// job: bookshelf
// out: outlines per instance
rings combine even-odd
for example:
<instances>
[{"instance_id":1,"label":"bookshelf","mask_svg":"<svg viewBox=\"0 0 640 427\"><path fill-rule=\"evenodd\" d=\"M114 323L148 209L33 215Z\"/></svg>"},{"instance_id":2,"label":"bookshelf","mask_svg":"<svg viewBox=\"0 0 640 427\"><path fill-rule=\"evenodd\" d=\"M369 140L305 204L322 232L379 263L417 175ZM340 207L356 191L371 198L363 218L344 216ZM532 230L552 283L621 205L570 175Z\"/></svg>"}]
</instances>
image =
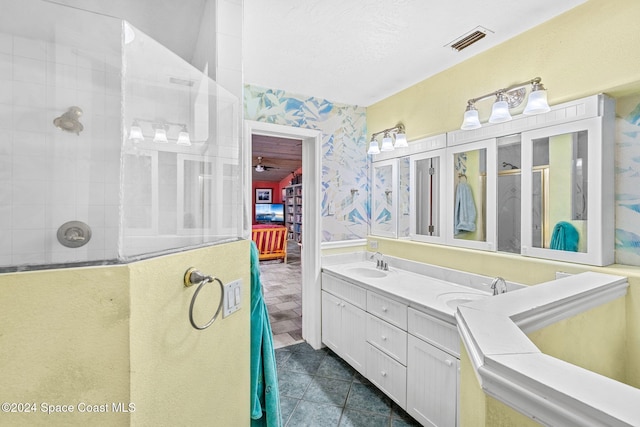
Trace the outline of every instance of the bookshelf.
<instances>
[{"instance_id":1,"label":"bookshelf","mask_svg":"<svg viewBox=\"0 0 640 427\"><path fill-rule=\"evenodd\" d=\"M285 224L288 229L288 239L301 244L302 238L302 184L296 184L285 187Z\"/></svg>"}]
</instances>

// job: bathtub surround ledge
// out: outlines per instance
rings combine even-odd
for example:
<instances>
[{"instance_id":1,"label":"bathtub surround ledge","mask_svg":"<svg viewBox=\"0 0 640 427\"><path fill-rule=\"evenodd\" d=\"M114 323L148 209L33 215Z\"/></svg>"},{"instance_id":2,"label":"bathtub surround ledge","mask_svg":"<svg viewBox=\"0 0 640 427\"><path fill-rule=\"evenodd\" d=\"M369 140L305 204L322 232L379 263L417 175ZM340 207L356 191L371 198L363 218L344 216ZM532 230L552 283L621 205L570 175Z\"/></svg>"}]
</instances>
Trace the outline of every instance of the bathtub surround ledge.
<instances>
[{"instance_id":1,"label":"bathtub surround ledge","mask_svg":"<svg viewBox=\"0 0 640 427\"><path fill-rule=\"evenodd\" d=\"M631 426L640 424L640 413L636 406L640 398L640 390L541 352L525 334L580 313L626 296L628 285L625 277L592 272L587 272L530 287L519 292L458 307L456 314L458 329L479 383L486 394L504 403L531 418L546 425Z\"/></svg>"}]
</instances>

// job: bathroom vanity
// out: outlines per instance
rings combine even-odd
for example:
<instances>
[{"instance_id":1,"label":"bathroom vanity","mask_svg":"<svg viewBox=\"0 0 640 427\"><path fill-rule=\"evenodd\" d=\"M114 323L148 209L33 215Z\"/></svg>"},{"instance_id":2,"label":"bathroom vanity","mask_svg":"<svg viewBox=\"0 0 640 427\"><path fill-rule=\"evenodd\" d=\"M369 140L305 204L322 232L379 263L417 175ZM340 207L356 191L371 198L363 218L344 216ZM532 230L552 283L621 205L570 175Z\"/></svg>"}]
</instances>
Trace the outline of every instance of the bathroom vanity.
<instances>
[{"instance_id":1,"label":"bathroom vanity","mask_svg":"<svg viewBox=\"0 0 640 427\"><path fill-rule=\"evenodd\" d=\"M427 426L457 426L460 343L454 314L458 305L491 297L489 286L491 278L405 261L403 268L393 267L386 271L377 268L374 262L359 261L324 266L322 276L322 335L324 343L417 420ZM520 285L508 283L510 290L518 289ZM396 265L404 261L396 260Z\"/></svg>"}]
</instances>

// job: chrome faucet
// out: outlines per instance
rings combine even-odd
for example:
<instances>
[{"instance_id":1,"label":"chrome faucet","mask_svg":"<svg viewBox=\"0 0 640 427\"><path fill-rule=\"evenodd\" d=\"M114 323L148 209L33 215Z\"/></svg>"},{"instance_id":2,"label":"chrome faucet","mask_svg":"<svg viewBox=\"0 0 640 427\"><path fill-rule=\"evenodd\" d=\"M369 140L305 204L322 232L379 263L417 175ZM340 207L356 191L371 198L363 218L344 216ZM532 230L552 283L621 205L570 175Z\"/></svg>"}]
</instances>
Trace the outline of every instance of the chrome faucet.
<instances>
[{"instance_id":1,"label":"chrome faucet","mask_svg":"<svg viewBox=\"0 0 640 427\"><path fill-rule=\"evenodd\" d=\"M378 251L372 255L370 259L376 258L377 263L376 268L381 270L388 271L388 265L386 261L384 261L384 255L380 252Z\"/></svg>"},{"instance_id":2,"label":"chrome faucet","mask_svg":"<svg viewBox=\"0 0 640 427\"><path fill-rule=\"evenodd\" d=\"M507 291L507 286L505 280L501 277L497 276L492 282L490 287L493 291L494 296L499 294L506 293Z\"/></svg>"}]
</instances>

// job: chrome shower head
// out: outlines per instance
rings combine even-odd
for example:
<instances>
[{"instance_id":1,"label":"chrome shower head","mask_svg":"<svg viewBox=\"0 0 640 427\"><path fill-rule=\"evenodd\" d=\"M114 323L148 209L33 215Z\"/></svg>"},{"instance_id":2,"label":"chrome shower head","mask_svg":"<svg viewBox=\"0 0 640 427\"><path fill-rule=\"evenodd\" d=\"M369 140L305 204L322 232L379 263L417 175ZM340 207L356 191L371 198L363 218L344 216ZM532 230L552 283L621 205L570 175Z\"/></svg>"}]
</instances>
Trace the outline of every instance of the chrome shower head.
<instances>
[{"instance_id":1,"label":"chrome shower head","mask_svg":"<svg viewBox=\"0 0 640 427\"><path fill-rule=\"evenodd\" d=\"M79 118L83 113L82 109L76 106L72 106L65 113L53 120L54 125L58 128L62 130L75 133L78 135L84 129L83 125L79 122Z\"/></svg>"}]
</instances>

